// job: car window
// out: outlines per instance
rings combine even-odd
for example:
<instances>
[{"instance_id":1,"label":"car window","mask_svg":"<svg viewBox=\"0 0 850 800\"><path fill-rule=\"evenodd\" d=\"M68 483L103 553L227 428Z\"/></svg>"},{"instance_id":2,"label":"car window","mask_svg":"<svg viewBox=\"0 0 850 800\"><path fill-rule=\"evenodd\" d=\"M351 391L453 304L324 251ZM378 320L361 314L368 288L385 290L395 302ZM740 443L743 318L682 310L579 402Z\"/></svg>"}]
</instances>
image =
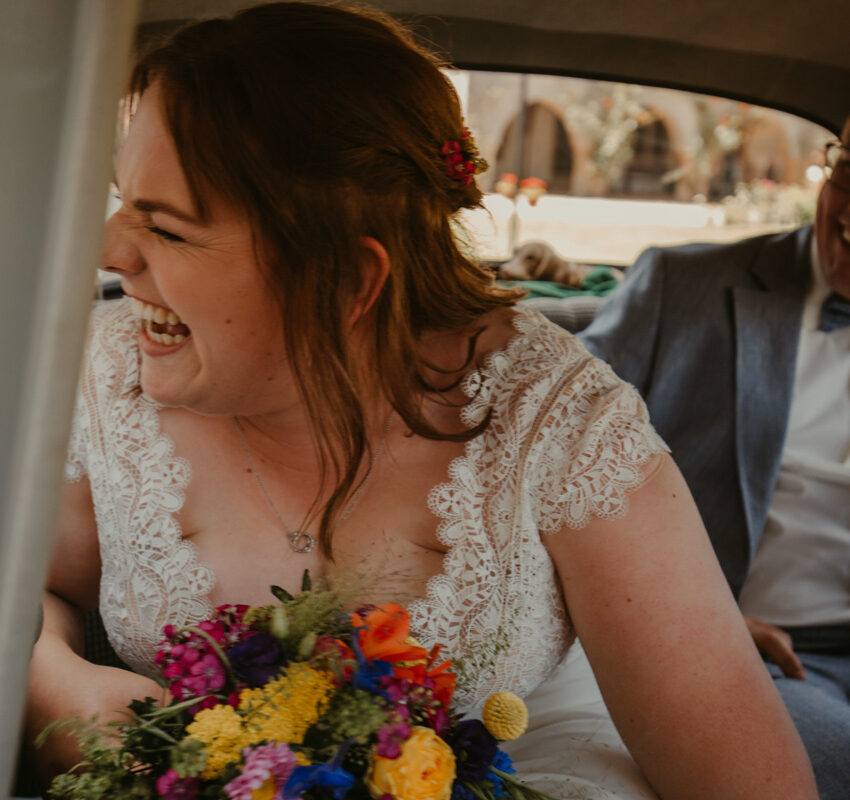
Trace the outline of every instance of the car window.
<instances>
[{"instance_id":1,"label":"car window","mask_svg":"<svg viewBox=\"0 0 850 800\"><path fill-rule=\"evenodd\" d=\"M835 136L824 128L793 115L733 100L670 89L557 76L458 70L448 70L462 101L465 118L490 169L478 178L486 194L485 209L466 213L463 219L479 256L486 260L506 260L517 245L530 240L546 241L566 258L589 263L629 265L647 245L730 240L811 222L822 172L824 143Z\"/></svg>"}]
</instances>

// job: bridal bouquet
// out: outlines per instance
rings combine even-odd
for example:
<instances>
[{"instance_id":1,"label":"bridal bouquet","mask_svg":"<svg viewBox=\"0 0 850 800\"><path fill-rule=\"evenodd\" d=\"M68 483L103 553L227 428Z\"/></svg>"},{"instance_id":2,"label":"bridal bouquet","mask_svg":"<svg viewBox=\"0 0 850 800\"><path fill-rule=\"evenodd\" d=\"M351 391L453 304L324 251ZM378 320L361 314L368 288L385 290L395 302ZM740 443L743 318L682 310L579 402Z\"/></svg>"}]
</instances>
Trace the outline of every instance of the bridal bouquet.
<instances>
[{"instance_id":1,"label":"bridal bouquet","mask_svg":"<svg viewBox=\"0 0 850 800\"><path fill-rule=\"evenodd\" d=\"M352 613L344 611L339 594L328 587L313 587L306 572L301 592L295 596L272 586L277 602L263 606L221 606L210 620L185 628L166 627L156 659L173 701L162 707L151 698L131 703L128 719L103 728L78 723L83 761L73 770L54 779L49 797L76 800L108 797L189 800L207 798L238 800L437 800L539 800L543 796L515 778L510 758L499 747L499 741L517 738L525 729L528 714L521 699L509 693L496 693L486 703L482 721L461 718L450 705L458 676L436 646L428 652L409 636L408 612L396 604L363 607Z\"/></svg>"}]
</instances>

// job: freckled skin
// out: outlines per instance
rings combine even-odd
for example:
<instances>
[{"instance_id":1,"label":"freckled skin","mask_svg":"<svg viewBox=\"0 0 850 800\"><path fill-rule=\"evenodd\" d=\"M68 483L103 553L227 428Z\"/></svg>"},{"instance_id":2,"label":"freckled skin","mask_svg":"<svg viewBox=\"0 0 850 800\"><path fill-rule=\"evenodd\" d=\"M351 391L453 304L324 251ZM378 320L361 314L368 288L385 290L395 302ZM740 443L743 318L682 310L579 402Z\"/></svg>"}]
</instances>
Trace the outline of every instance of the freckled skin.
<instances>
[{"instance_id":1,"label":"freckled skin","mask_svg":"<svg viewBox=\"0 0 850 800\"><path fill-rule=\"evenodd\" d=\"M286 361L278 303L270 296L264 271L257 262L254 239L249 221L237 210L211 195L209 220L193 222L193 203L174 143L164 121L157 84L146 89L115 165L122 205L108 221L102 263L103 268L120 275L125 293L175 312L192 333L186 342L172 352L142 354L140 378L143 389L165 407L181 407L209 415L257 416L280 413L297 405L299 397ZM139 207L139 201L158 203L180 210L183 218L158 210L147 212Z\"/></svg>"},{"instance_id":2,"label":"freckled skin","mask_svg":"<svg viewBox=\"0 0 850 800\"><path fill-rule=\"evenodd\" d=\"M832 289L846 298L850 298L850 246L844 237L850 226L850 193L827 180L822 187L818 200L814 226L819 258L824 277ZM846 146L850 146L850 121L847 121L842 132L841 140Z\"/></svg>"}]
</instances>

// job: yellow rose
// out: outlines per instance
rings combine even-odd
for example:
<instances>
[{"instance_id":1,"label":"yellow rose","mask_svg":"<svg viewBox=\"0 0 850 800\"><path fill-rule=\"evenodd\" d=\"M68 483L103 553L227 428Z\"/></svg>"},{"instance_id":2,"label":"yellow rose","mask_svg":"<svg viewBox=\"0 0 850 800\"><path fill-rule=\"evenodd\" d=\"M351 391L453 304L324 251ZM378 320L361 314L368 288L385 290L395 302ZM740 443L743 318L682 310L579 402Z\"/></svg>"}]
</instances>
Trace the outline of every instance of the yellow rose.
<instances>
[{"instance_id":1,"label":"yellow rose","mask_svg":"<svg viewBox=\"0 0 850 800\"><path fill-rule=\"evenodd\" d=\"M367 787L372 798L378 800L387 793L397 800L449 800L455 775L455 757L450 747L430 728L417 726L412 728L411 736L401 745L401 754L395 760L375 755L367 780Z\"/></svg>"}]
</instances>

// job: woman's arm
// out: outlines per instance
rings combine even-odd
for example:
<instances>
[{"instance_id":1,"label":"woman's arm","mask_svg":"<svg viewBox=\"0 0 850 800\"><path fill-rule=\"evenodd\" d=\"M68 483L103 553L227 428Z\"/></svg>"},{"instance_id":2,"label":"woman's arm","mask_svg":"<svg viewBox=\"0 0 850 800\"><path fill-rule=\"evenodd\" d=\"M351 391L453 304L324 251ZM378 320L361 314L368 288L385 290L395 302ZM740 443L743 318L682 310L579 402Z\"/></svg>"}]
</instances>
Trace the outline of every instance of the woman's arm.
<instances>
[{"instance_id":1,"label":"woman's arm","mask_svg":"<svg viewBox=\"0 0 850 800\"><path fill-rule=\"evenodd\" d=\"M74 717L85 720L96 714L103 721L122 718L121 712L132 698L150 695L160 698L163 691L154 681L127 671L94 665L83 659L82 612L96 607L99 587L100 563L96 527L88 480L63 486L58 528L48 578L48 586L43 600L44 622L40 636L33 649L28 690L25 741L28 760L44 776L69 768L79 759L74 737L57 734L51 735L42 749L33 750L30 743L53 720Z\"/></svg>"},{"instance_id":2,"label":"woman's arm","mask_svg":"<svg viewBox=\"0 0 850 800\"><path fill-rule=\"evenodd\" d=\"M615 724L636 761L663 800L774 800L779 797L816 800L817 794L809 762L799 738L757 652L721 572L688 489L671 458L660 455L648 465L648 472L658 469L647 482L630 494L627 515L615 520L594 519L582 530L565 529L544 539L560 575L569 614L586 651Z\"/></svg>"}]
</instances>

